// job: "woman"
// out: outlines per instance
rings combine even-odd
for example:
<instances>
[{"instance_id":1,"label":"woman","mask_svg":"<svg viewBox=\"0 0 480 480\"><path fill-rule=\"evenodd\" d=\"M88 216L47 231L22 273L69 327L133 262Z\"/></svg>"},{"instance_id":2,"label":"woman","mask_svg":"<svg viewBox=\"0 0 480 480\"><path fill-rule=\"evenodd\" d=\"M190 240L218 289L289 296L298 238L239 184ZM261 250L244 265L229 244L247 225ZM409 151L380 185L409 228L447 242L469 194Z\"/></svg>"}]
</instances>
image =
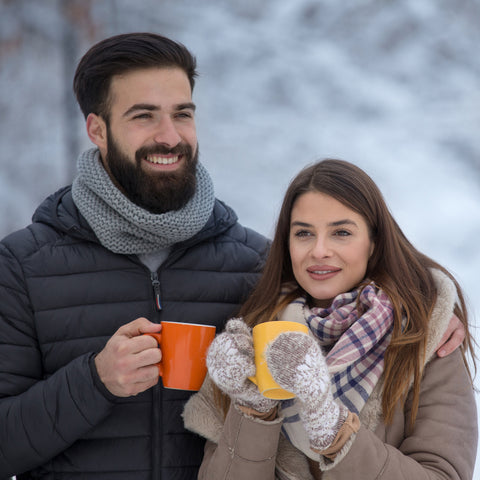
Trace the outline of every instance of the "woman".
<instances>
[{"instance_id":1,"label":"woman","mask_svg":"<svg viewBox=\"0 0 480 480\"><path fill-rule=\"evenodd\" d=\"M377 186L365 172L351 164L340 160L325 160L303 170L291 183L284 199L271 249L261 280L240 312L241 318L229 320L225 332L215 338L207 358L210 378L186 406L184 414L186 426L208 439L199 478L204 479L378 479L468 479L472 477L477 446L477 420L472 383L465 356L472 347L464 299L458 283L446 269L414 248L392 217ZM262 397L248 377L255 373L250 329L258 323L280 319L304 322L309 328L309 335L295 332L283 333L272 342L266 352L267 363L276 382L296 395L295 399L280 402ZM460 319L466 331L463 347L443 359L434 355L453 313Z\"/></svg>"}]
</instances>

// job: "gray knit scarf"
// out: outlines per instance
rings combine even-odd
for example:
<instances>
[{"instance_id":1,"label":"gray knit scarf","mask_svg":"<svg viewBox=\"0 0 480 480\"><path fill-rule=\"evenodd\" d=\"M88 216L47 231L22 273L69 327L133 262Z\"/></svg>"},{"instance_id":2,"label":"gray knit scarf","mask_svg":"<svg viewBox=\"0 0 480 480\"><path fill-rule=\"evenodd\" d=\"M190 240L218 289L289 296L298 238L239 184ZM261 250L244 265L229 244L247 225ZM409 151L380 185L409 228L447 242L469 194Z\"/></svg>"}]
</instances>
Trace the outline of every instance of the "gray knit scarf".
<instances>
[{"instance_id":1,"label":"gray knit scarf","mask_svg":"<svg viewBox=\"0 0 480 480\"><path fill-rule=\"evenodd\" d=\"M74 202L93 230L104 247L116 253L127 254L144 254L154 252L190 238L200 231L205 225L212 213L215 199L212 181L206 169L198 162L196 176L197 183L194 195L182 209L161 214L153 214L133 203L119 191L112 181L101 163L99 150L93 147L79 156L77 167L79 172L72 185L72 193Z\"/></svg>"}]
</instances>

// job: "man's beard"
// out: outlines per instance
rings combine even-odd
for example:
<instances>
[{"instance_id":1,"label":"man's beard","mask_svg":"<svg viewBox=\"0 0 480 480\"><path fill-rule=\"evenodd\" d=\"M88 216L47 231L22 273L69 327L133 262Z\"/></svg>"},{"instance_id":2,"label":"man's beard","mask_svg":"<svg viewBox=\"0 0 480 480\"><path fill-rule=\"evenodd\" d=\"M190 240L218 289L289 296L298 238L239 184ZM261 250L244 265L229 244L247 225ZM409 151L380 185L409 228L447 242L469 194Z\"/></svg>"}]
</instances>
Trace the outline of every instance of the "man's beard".
<instances>
[{"instance_id":1,"label":"man's beard","mask_svg":"<svg viewBox=\"0 0 480 480\"><path fill-rule=\"evenodd\" d=\"M135 164L121 151L109 131L107 137L107 153L105 161L116 183L130 201L154 214L160 214L170 211L178 210L185 206L195 193L196 185L196 166L198 162L198 146L194 155L190 144L182 143L171 149L159 145L147 147L143 147L135 152ZM143 157L157 154L184 155L184 167L179 170L170 172L147 173L142 169Z\"/></svg>"}]
</instances>

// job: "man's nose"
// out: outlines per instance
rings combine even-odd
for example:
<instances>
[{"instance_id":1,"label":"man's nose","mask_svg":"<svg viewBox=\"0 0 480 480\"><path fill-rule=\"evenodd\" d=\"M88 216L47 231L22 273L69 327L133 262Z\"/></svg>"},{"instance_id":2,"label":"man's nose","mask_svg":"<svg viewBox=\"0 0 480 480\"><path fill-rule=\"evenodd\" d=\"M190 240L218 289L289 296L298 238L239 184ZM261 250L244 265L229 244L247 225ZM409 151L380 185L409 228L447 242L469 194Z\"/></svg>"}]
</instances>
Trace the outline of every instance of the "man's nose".
<instances>
[{"instance_id":1,"label":"man's nose","mask_svg":"<svg viewBox=\"0 0 480 480\"><path fill-rule=\"evenodd\" d=\"M163 116L159 121L155 133L154 140L156 143L165 145L170 148L174 147L180 143L182 139L172 119L167 116Z\"/></svg>"}]
</instances>

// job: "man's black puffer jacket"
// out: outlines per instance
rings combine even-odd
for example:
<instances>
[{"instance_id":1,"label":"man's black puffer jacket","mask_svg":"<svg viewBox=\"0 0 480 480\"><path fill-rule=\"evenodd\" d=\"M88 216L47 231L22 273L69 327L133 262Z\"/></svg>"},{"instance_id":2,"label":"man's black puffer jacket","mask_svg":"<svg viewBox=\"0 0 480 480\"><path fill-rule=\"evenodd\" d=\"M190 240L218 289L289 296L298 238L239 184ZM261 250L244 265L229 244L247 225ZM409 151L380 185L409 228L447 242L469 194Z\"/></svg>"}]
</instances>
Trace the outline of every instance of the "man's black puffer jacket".
<instances>
[{"instance_id":1,"label":"man's black puffer jacket","mask_svg":"<svg viewBox=\"0 0 480 480\"><path fill-rule=\"evenodd\" d=\"M181 413L189 392L164 389L160 384L134 397L117 399L107 391L96 374L93 359L113 333L122 325L140 317L156 322L166 320L217 325L217 333L226 320L235 313L258 279L268 246L266 238L238 224L234 211L217 200L213 213L204 229L193 238L176 246L157 273L160 286L161 311L156 310L151 273L136 257L114 254L101 246L72 201L70 186L49 197L36 211L31 225L5 238L0 245L0 479L16 474L18 479L147 480L195 479L203 454L203 440L184 430Z\"/></svg>"}]
</instances>

